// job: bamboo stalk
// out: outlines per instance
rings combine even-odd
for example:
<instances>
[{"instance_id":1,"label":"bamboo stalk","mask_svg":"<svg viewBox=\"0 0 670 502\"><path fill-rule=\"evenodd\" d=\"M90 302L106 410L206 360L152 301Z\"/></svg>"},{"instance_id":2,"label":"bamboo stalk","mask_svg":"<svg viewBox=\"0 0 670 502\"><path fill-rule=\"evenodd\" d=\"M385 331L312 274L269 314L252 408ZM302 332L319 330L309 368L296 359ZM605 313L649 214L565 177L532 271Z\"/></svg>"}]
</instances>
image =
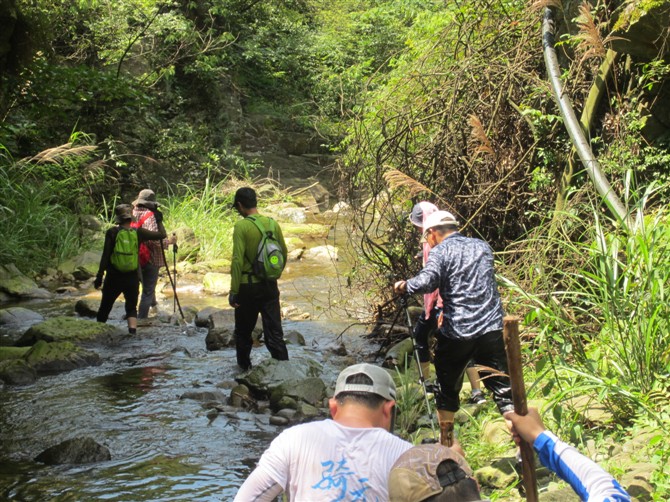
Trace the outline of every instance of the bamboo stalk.
<instances>
[{"instance_id":1,"label":"bamboo stalk","mask_svg":"<svg viewBox=\"0 0 670 502\"><path fill-rule=\"evenodd\" d=\"M512 397L515 413L522 416L527 415L528 411L524 380L519 337L518 318L511 316L505 316L503 320L503 336L506 348L508 368L512 391ZM537 481L535 467L535 458L532 445L522 439L519 446L522 460L522 476L527 500L531 502L538 502Z\"/></svg>"}]
</instances>

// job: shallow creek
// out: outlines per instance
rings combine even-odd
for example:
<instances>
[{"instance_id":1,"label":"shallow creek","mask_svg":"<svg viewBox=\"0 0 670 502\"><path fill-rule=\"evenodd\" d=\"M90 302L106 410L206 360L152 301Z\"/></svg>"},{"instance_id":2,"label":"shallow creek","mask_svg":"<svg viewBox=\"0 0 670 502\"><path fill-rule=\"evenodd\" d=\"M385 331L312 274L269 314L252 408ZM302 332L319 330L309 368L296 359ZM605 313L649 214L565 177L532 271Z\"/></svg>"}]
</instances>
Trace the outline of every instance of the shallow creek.
<instances>
[{"instance_id":1,"label":"shallow creek","mask_svg":"<svg viewBox=\"0 0 670 502\"><path fill-rule=\"evenodd\" d=\"M253 414L240 409L214 415L197 401L179 398L185 391L222 389L227 395L237 373L234 348L210 353L205 347L206 328L161 325L153 328L140 328L136 337L124 339L113 346L94 346L105 362L100 366L39 378L35 384L23 387L6 387L0 391L0 500L48 500L69 501L94 500L230 500L265 448L282 429L269 424L269 414ZM283 306L293 305L301 312L309 312L312 319L301 321L284 321L284 331L297 330L306 338L306 346L289 345L290 357L304 356L315 359L324 365L323 380L331 386L340 368L372 351L360 336L366 328L359 326L347 329L354 321L343 317L343 311L329 311L325 306L338 302L338 295L332 287L341 282L332 264L295 263L290 266L280 282ZM111 451L112 461L82 466L47 466L31 461L35 456L48 447L75 436L90 436ZM227 298L206 296L194 286L177 284L181 305L224 307ZM72 315L76 298L45 302L25 302L20 305L39 312L45 316ZM346 328L343 338L350 356L335 357L325 351ZM252 360L256 363L270 356L263 346L252 352ZM122 310L115 308L111 322L123 327ZM160 306L164 310L173 311L172 298L164 298Z\"/></svg>"}]
</instances>

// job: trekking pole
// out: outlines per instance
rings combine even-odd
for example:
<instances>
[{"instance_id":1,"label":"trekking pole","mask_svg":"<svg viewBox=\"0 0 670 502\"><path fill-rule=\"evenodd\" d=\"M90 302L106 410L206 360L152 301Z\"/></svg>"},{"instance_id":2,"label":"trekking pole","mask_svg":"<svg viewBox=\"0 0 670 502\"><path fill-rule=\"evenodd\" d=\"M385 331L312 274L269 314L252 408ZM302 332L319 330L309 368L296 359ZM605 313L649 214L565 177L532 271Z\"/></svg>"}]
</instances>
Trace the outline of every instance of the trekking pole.
<instances>
[{"instance_id":1,"label":"trekking pole","mask_svg":"<svg viewBox=\"0 0 670 502\"><path fill-rule=\"evenodd\" d=\"M173 289L174 296L174 300L178 306L181 317L183 321L185 321L185 317L182 310L177 294L176 287L171 274L168 263L165 256L165 251L163 241L161 238L160 243L163 259L165 263L168 276Z\"/></svg>"},{"instance_id":2,"label":"trekking pole","mask_svg":"<svg viewBox=\"0 0 670 502\"><path fill-rule=\"evenodd\" d=\"M528 411L521 358L518 324L518 318L511 316L505 316L503 320L503 336L507 355L508 369L512 392L512 399L515 413L522 416L528 415ZM522 439L519 444L522 462L522 477L526 498L530 502L538 502L538 495L534 453L532 445Z\"/></svg>"},{"instance_id":3,"label":"trekking pole","mask_svg":"<svg viewBox=\"0 0 670 502\"><path fill-rule=\"evenodd\" d=\"M439 442L436 432L432 410L428 397L426 387L426 381L419 359L419 350L413 330L411 318L408 307L408 295L402 295L400 298L400 309L404 308L406 313L408 326L413 348L413 353L417 364L420 382L423 389L424 397L429 418L434 441Z\"/></svg>"},{"instance_id":4,"label":"trekking pole","mask_svg":"<svg viewBox=\"0 0 670 502\"><path fill-rule=\"evenodd\" d=\"M176 301L177 297L176 292L177 272L176 265L176 258L178 250L177 242L173 242L173 263L174 283L175 295L173 301L173 313L176 312Z\"/></svg>"}]
</instances>

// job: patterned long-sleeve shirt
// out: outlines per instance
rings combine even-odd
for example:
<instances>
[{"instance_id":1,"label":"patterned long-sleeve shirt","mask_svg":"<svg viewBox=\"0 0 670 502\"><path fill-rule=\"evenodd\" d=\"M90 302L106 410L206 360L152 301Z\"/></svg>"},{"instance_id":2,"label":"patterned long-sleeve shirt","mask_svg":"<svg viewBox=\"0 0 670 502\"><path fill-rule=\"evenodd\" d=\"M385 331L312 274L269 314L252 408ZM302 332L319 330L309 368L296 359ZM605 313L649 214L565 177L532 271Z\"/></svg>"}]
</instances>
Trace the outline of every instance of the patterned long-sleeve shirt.
<instances>
[{"instance_id":1,"label":"patterned long-sleeve shirt","mask_svg":"<svg viewBox=\"0 0 670 502\"><path fill-rule=\"evenodd\" d=\"M164 254L163 250L168 248L168 240L164 238L161 246L161 240L149 241L146 244L150 251L151 255L149 263L161 268L165 266ZM142 228L152 231L158 231L158 226L153 212L142 206L133 208L133 216L135 221L140 221L148 213L152 214L146 219L142 225Z\"/></svg>"},{"instance_id":2,"label":"patterned long-sleeve shirt","mask_svg":"<svg viewBox=\"0 0 670 502\"><path fill-rule=\"evenodd\" d=\"M406 287L408 294L432 292L437 288L443 301L444 322L440 331L449 338L460 339L471 338L492 331L502 329L503 311L502 304L496 283L493 254L489 244L479 239L466 237L455 231L431 250L428 260L420 273L407 281Z\"/></svg>"}]
</instances>

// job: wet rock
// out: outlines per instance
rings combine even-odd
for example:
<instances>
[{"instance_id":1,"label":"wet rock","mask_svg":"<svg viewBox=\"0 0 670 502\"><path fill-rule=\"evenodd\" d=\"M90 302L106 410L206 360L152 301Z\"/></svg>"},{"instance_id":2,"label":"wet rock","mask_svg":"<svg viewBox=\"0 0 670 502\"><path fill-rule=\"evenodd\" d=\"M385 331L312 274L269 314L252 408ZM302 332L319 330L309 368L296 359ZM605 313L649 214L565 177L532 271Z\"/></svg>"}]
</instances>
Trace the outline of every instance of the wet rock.
<instances>
[{"instance_id":1,"label":"wet rock","mask_svg":"<svg viewBox=\"0 0 670 502\"><path fill-rule=\"evenodd\" d=\"M78 346L70 342L57 342L49 343L40 339L25 355L24 358L28 364L34 368L38 374L49 374L69 371L84 367L93 366L101 364L101 357L96 353Z\"/></svg>"},{"instance_id":2,"label":"wet rock","mask_svg":"<svg viewBox=\"0 0 670 502\"><path fill-rule=\"evenodd\" d=\"M235 346L234 332L227 328L210 328L205 339L206 347L208 351L215 351Z\"/></svg>"},{"instance_id":3,"label":"wet rock","mask_svg":"<svg viewBox=\"0 0 670 502\"><path fill-rule=\"evenodd\" d=\"M222 391L218 390L205 390L201 391L188 391L182 394L179 399L182 400L187 399L199 401L204 402L213 403L226 404L227 400L226 396Z\"/></svg>"},{"instance_id":4,"label":"wet rock","mask_svg":"<svg viewBox=\"0 0 670 502\"><path fill-rule=\"evenodd\" d=\"M19 307L12 307L10 308L0 310L0 325L19 326L27 327L28 326L44 320L43 316L35 312L25 308Z\"/></svg>"},{"instance_id":5,"label":"wet rock","mask_svg":"<svg viewBox=\"0 0 670 502\"><path fill-rule=\"evenodd\" d=\"M334 343L330 345L328 345L325 349L326 351L338 356L346 356L348 353L345 345L344 342Z\"/></svg>"},{"instance_id":6,"label":"wet rock","mask_svg":"<svg viewBox=\"0 0 670 502\"><path fill-rule=\"evenodd\" d=\"M331 226L318 224L303 224L283 223L281 226L284 237L291 237L310 238L314 239L319 238L325 238L328 236Z\"/></svg>"},{"instance_id":7,"label":"wet rock","mask_svg":"<svg viewBox=\"0 0 670 502\"><path fill-rule=\"evenodd\" d=\"M203 287L206 292L218 295L225 295L229 294L231 285L231 275L213 272L208 272L203 279Z\"/></svg>"},{"instance_id":8,"label":"wet rock","mask_svg":"<svg viewBox=\"0 0 670 502\"><path fill-rule=\"evenodd\" d=\"M200 248L200 243L193 230L187 227L180 227L174 231L178 239L178 244L177 261L196 262ZM172 254L172 248L169 254L167 249L166 251L166 255Z\"/></svg>"},{"instance_id":9,"label":"wet rock","mask_svg":"<svg viewBox=\"0 0 670 502\"><path fill-rule=\"evenodd\" d=\"M229 402L230 405L238 408L243 407L245 403L251 399L250 395L250 391L248 387L244 385L236 385L231 391Z\"/></svg>"},{"instance_id":10,"label":"wet rock","mask_svg":"<svg viewBox=\"0 0 670 502\"><path fill-rule=\"evenodd\" d=\"M283 408L279 404L284 397L289 397L298 402L305 402L313 405L320 404L324 397L326 397L326 387L324 382L318 377L310 377L305 379L289 381L285 383L281 383L272 389L270 396L270 402L273 407L277 409Z\"/></svg>"},{"instance_id":11,"label":"wet rock","mask_svg":"<svg viewBox=\"0 0 670 502\"><path fill-rule=\"evenodd\" d=\"M304 336L296 330L291 330L284 334L284 339L287 344L291 344L296 345L305 346L306 344Z\"/></svg>"},{"instance_id":12,"label":"wet rock","mask_svg":"<svg viewBox=\"0 0 670 502\"><path fill-rule=\"evenodd\" d=\"M68 260L59 266L59 270L64 274L71 274L76 280L80 281L88 279L96 275L98 271L102 252L88 251Z\"/></svg>"},{"instance_id":13,"label":"wet rock","mask_svg":"<svg viewBox=\"0 0 670 502\"><path fill-rule=\"evenodd\" d=\"M285 237L285 243L287 247L289 254L293 251L299 250L303 251L306 246L304 242L301 238L297 237Z\"/></svg>"},{"instance_id":14,"label":"wet rock","mask_svg":"<svg viewBox=\"0 0 670 502\"><path fill-rule=\"evenodd\" d=\"M0 361L0 381L10 385L26 385L35 382L37 378L37 372L26 361L22 359L11 359L3 361Z\"/></svg>"},{"instance_id":15,"label":"wet rock","mask_svg":"<svg viewBox=\"0 0 670 502\"><path fill-rule=\"evenodd\" d=\"M288 396L284 396L276 403L275 408L280 409L285 409L298 410L298 401L295 399Z\"/></svg>"},{"instance_id":16,"label":"wet rock","mask_svg":"<svg viewBox=\"0 0 670 502\"><path fill-rule=\"evenodd\" d=\"M320 410L314 406L310 404L306 403L299 403L298 414L303 417L316 417L320 415Z\"/></svg>"},{"instance_id":17,"label":"wet rock","mask_svg":"<svg viewBox=\"0 0 670 502\"><path fill-rule=\"evenodd\" d=\"M335 246L329 245L325 245L321 246L317 246L313 248L307 250L302 254L302 259L306 260L321 261L325 261L329 262L338 260L338 250Z\"/></svg>"},{"instance_id":18,"label":"wet rock","mask_svg":"<svg viewBox=\"0 0 670 502\"><path fill-rule=\"evenodd\" d=\"M217 312L221 312L224 310L216 307L208 306L198 311L194 321L196 326L201 327L209 327L210 320L209 319L211 315Z\"/></svg>"},{"instance_id":19,"label":"wet rock","mask_svg":"<svg viewBox=\"0 0 670 502\"><path fill-rule=\"evenodd\" d=\"M293 261L298 261L301 259L304 252L304 248L299 248L301 249L296 249L292 251L289 251L287 255L287 260L288 262Z\"/></svg>"},{"instance_id":20,"label":"wet rock","mask_svg":"<svg viewBox=\"0 0 670 502\"><path fill-rule=\"evenodd\" d=\"M228 328L232 329L234 326L234 309L221 309L210 314L208 318L208 328Z\"/></svg>"},{"instance_id":21,"label":"wet rock","mask_svg":"<svg viewBox=\"0 0 670 502\"><path fill-rule=\"evenodd\" d=\"M119 330L114 326L102 323L70 317L61 316L44 321L29 328L19 340L16 345L21 346L32 345L38 341L43 340L48 342L61 341L68 341L77 342L111 340L114 336L119 334Z\"/></svg>"},{"instance_id":22,"label":"wet rock","mask_svg":"<svg viewBox=\"0 0 670 502\"><path fill-rule=\"evenodd\" d=\"M290 420L286 418L281 416L274 415L270 417L269 422L271 425L282 426L288 425L289 421Z\"/></svg>"},{"instance_id":23,"label":"wet rock","mask_svg":"<svg viewBox=\"0 0 670 502\"><path fill-rule=\"evenodd\" d=\"M74 464L78 465L111 460L111 454L108 448L99 444L91 438L87 437L69 439L47 449L35 457L35 461L44 463L48 465Z\"/></svg>"},{"instance_id":24,"label":"wet rock","mask_svg":"<svg viewBox=\"0 0 670 502\"><path fill-rule=\"evenodd\" d=\"M297 414L297 410L296 409L288 408L284 408L279 410L276 414L276 416L278 416L286 418L287 420L291 420L295 418Z\"/></svg>"},{"instance_id":25,"label":"wet rock","mask_svg":"<svg viewBox=\"0 0 670 502\"><path fill-rule=\"evenodd\" d=\"M79 290L73 286L62 286L57 288L56 288L55 292L62 295L65 294L71 294L75 293Z\"/></svg>"},{"instance_id":26,"label":"wet rock","mask_svg":"<svg viewBox=\"0 0 670 502\"><path fill-rule=\"evenodd\" d=\"M268 398L273 389L282 385L289 386L291 382L296 383L307 378L318 377L322 372L322 368L321 364L314 360L302 357L294 357L289 361L280 361L270 358L253 367L250 371L243 374L236 378L238 382L246 385L250 388L252 395L262 398Z\"/></svg>"},{"instance_id":27,"label":"wet rock","mask_svg":"<svg viewBox=\"0 0 670 502\"><path fill-rule=\"evenodd\" d=\"M81 299L76 302L74 309L76 313L83 317L90 317L95 318L97 315L100 303L99 300L87 299Z\"/></svg>"},{"instance_id":28,"label":"wet rock","mask_svg":"<svg viewBox=\"0 0 670 502\"><path fill-rule=\"evenodd\" d=\"M0 290L12 297L29 298L51 298L52 295L44 289L38 287L36 283L19 271L17 267L12 263L7 265L0 265Z\"/></svg>"},{"instance_id":29,"label":"wet rock","mask_svg":"<svg viewBox=\"0 0 670 502\"><path fill-rule=\"evenodd\" d=\"M400 371L404 371L411 363L413 356L413 342L411 337L408 337L399 342L394 345L386 352L383 366L397 369Z\"/></svg>"},{"instance_id":30,"label":"wet rock","mask_svg":"<svg viewBox=\"0 0 670 502\"><path fill-rule=\"evenodd\" d=\"M0 362L8 360L21 359L30 349L30 347L20 347L4 346L0 346Z\"/></svg>"}]
</instances>

